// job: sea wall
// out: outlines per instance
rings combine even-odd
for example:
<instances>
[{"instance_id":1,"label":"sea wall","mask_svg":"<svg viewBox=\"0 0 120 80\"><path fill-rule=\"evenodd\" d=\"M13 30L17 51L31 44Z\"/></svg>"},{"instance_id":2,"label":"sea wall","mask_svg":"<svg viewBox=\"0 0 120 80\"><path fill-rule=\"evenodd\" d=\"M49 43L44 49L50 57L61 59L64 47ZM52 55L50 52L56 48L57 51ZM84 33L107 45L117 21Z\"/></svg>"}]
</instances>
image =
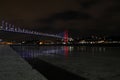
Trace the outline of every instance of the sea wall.
<instances>
[{"instance_id":1,"label":"sea wall","mask_svg":"<svg viewBox=\"0 0 120 80\"><path fill-rule=\"evenodd\" d=\"M9 47L11 46L5 45L0 45L0 80L47 80L45 77L34 69L22 58L13 50L11 50L13 49Z\"/></svg>"}]
</instances>

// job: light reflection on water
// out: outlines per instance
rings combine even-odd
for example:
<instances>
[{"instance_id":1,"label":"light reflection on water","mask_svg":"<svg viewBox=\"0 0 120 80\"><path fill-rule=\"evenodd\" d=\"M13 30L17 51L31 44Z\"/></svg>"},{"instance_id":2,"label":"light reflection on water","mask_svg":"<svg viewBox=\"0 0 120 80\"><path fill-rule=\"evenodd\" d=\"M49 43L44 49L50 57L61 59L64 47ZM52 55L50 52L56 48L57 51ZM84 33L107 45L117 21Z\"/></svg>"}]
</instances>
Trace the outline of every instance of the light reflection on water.
<instances>
[{"instance_id":1,"label":"light reflection on water","mask_svg":"<svg viewBox=\"0 0 120 80\"><path fill-rule=\"evenodd\" d=\"M101 76L105 75L105 78L112 75L113 74L119 73L119 70L120 64L119 66L120 58L120 47L101 47L79 46L12 46L14 50L15 50L32 65L33 68L37 70L41 73L48 78L48 80L84 80L85 79L75 79L76 77L77 76L70 75L68 74L72 72L73 73L76 75L76 73L79 77L82 75L89 75L93 77L93 75ZM70 72L66 72L66 70L68 71ZM96 79L94 80L98 80L100 79ZM104 78L99 78L102 79ZM118 72L116 72L117 70ZM60 77L58 76L62 76ZM59 79L57 78L59 77ZM92 80L91 78L90 80ZM66 76L66 79L65 78ZM56 78L58 79L55 79Z\"/></svg>"},{"instance_id":2,"label":"light reflection on water","mask_svg":"<svg viewBox=\"0 0 120 80\"><path fill-rule=\"evenodd\" d=\"M38 56L58 56L56 55L68 57L69 53L73 50L73 47L69 46L71 47L65 46L12 46L12 48L16 51L24 58L34 58Z\"/></svg>"},{"instance_id":3,"label":"light reflection on water","mask_svg":"<svg viewBox=\"0 0 120 80\"><path fill-rule=\"evenodd\" d=\"M16 51L24 58L35 58L39 56L46 56L55 57L59 56L67 58L71 56L84 56L82 55L87 56L105 56L110 57L111 55L111 57L115 56L116 57L120 57L119 52L120 54L120 48L118 47L96 47L80 46L12 46L12 48Z\"/></svg>"}]
</instances>

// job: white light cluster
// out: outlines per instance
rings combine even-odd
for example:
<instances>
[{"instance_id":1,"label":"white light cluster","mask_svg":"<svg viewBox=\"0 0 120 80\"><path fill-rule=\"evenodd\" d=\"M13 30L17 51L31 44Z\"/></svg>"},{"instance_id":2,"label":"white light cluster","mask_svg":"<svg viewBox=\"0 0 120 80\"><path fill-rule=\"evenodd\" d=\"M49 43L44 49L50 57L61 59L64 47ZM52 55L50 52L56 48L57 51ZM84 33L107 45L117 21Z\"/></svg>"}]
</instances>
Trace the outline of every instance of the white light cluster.
<instances>
[{"instance_id":1,"label":"white light cluster","mask_svg":"<svg viewBox=\"0 0 120 80\"><path fill-rule=\"evenodd\" d=\"M37 35L40 36L38 35L43 36L47 36L59 38L64 38L64 37L57 35L52 34L42 33L38 32L25 29L22 29L18 27L16 27L13 25L9 24L6 22L2 21L2 26L0 26L0 30L14 32L24 33L27 34Z\"/></svg>"}]
</instances>

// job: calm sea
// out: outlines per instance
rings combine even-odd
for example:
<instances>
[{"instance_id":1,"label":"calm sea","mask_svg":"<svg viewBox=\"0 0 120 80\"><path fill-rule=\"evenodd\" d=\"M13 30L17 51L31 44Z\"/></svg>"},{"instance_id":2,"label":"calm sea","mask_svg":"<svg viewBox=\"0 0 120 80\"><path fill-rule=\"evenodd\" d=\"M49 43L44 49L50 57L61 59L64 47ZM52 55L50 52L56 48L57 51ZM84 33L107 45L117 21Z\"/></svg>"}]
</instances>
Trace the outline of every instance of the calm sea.
<instances>
[{"instance_id":1,"label":"calm sea","mask_svg":"<svg viewBox=\"0 0 120 80\"><path fill-rule=\"evenodd\" d=\"M120 57L120 47L100 47L96 46L98 47L83 46L12 46L13 49L18 52L21 56L21 57L26 58L36 58L42 56L40 57L44 56L48 56L54 58L54 57L58 57L65 58L65 59L70 57L73 56L73 57L78 56L76 57L83 56L91 56L106 57Z\"/></svg>"},{"instance_id":2,"label":"calm sea","mask_svg":"<svg viewBox=\"0 0 120 80\"><path fill-rule=\"evenodd\" d=\"M92 77L93 79L93 76L97 78L102 79L117 75L117 73L120 73L120 52L120 47L107 47L97 46L92 47L88 46L12 46L13 49L23 58L31 64L31 66L37 70L45 76L50 80L84 80L86 79L82 77L90 78Z\"/></svg>"}]
</instances>

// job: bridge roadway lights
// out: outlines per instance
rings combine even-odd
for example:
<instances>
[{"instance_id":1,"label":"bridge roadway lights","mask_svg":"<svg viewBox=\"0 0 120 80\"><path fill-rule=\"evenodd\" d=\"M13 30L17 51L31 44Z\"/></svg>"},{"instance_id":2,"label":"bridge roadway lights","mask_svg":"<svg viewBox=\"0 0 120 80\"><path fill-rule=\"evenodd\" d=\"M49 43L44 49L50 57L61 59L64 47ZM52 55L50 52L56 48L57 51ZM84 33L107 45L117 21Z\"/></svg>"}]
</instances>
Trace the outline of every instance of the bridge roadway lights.
<instances>
[{"instance_id":1,"label":"bridge roadway lights","mask_svg":"<svg viewBox=\"0 0 120 80\"><path fill-rule=\"evenodd\" d=\"M0 30L3 31L15 32L20 33L29 34L41 36L45 36L59 38L64 39L64 41L67 45L69 39L68 36L68 31L66 30L64 31L64 35L60 36L61 35L57 35L45 33L38 32L25 29L22 29L18 27L17 28L13 25L6 23L8 22L2 21L2 26L0 26Z\"/></svg>"}]
</instances>

